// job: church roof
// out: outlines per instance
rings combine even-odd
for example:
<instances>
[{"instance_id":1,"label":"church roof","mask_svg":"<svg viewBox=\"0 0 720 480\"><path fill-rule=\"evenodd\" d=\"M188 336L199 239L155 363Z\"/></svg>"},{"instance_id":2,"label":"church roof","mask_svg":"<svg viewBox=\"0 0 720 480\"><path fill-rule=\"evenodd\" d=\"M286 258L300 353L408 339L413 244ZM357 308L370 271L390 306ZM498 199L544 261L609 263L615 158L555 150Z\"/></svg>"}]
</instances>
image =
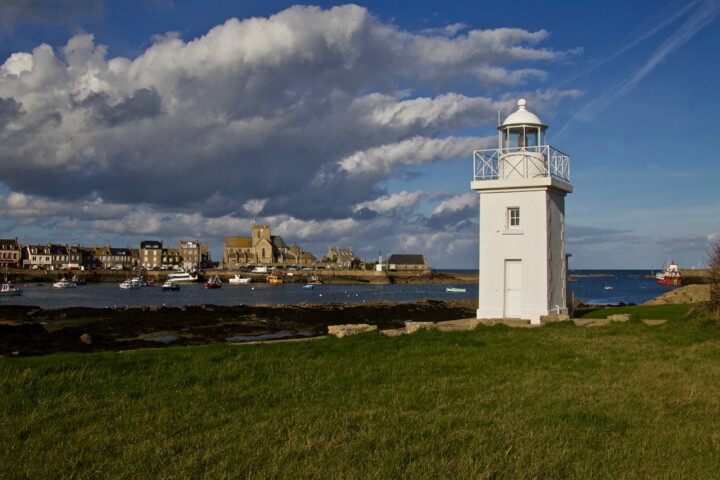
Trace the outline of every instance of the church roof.
<instances>
[{"instance_id":1,"label":"church roof","mask_svg":"<svg viewBox=\"0 0 720 480\"><path fill-rule=\"evenodd\" d=\"M225 237L225 248L248 248L252 247L252 239L249 237Z\"/></svg>"},{"instance_id":2,"label":"church roof","mask_svg":"<svg viewBox=\"0 0 720 480\"><path fill-rule=\"evenodd\" d=\"M273 245L277 248L283 248L287 249L290 248L284 241L281 236L271 236L271 240Z\"/></svg>"}]
</instances>

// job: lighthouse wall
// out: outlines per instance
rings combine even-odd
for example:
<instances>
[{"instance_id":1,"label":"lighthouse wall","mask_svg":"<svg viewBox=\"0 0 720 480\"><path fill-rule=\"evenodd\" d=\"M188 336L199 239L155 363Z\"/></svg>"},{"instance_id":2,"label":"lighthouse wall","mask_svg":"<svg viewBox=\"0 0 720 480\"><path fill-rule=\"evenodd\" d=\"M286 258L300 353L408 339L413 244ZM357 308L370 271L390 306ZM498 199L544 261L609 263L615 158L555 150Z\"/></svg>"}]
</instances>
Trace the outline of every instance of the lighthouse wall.
<instances>
[{"instance_id":1,"label":"lighthouse wall","mask_svg":"<svg viewBox=\"0 0 720 480\"><path fill-rule=\"evenodd\" d=\"M567 314L566 290L567 286L567 267L565 245L565 195L551 190L547 194L548 248L548 307L549 313Z\"/></svg>"},{"instance_id":2,"label":"lighthouse wall","mask_svg":"<svg viewBox=\"0 0 720 480\"><path fill-rule=\"evenodd\" d=\"M521 318L539 321L540 316L548 314L549 251L548 224L548 209L547 188L540 187L508 190L480 191L480 262L479 299L478 318ZM511 229L507 224L507 208L520 208L520 226ZM513 281L519 282L519 292L512 293L514 302L519 302L519 312L508 303ZM514 279L507 279L509 263L514 263Z\"/></svg>"}]
</instances>

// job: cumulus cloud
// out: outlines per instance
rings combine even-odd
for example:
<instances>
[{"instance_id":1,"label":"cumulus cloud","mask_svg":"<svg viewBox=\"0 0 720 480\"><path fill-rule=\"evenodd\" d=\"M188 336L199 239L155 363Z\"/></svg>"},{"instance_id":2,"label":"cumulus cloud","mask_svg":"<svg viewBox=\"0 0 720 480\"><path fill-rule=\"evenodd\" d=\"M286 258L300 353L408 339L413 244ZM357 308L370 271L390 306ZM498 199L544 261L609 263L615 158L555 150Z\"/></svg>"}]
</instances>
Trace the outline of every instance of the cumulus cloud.
<instances>
[{"instance_id":1,"label":"cumulus cloud","mask_svg":"<svg viewBox=\"0 0 720 480\"><path fill-rule=\"evenodd\" d=\"M500 84L521 86L546 76L541 65L559 61L574 53L543 47L549 32L506 28L480 30L458 24L436 31L411 32L380 20L362 6L346 5L325 9L298 5L266 18L230 19L197 38L186 40L173 31L153 37L151 45L136 58L108 58L108 49L88 33L75 35L59 50L42 43L31 51L12 54L0 68L0 163L14 167L1 170L0 181L11 193L3 202L18 194L46 203L40 208L11 207L8 219L21 210L27 222L47 218L47 211L77 219L80 226L120 234L155 234L181 230L219 236L238 234L232 228L248 228L253 216L260 214L275 220L279 229L298 228L298 238L314 241L320 233L349 239L354 228L376 234L388 229L388 215L402 207L414 221L422 216L416 209L424 202L448 199L428 192L390 193L382 183L427 164L470 159L472 150L493 145L496 137L469 136L468 129L493 128L498 107L509 107L509 98L493 98L487 93ZM448 222L456 226L472 208L447 204L412 228L426 228ZM31 6L39 2L13 2L0 9L5 18L35 18ZM77 206L99 201L118 220L85 214ZM565 91L537 91L526 96L549 104L569 94ZM71 15L70 2L58 0L52 3ZM429 242L431 232L417 231L415 237ZM89 12L97 2L87 0ZM392 228L403 228L395 218Z\"/></svg>"},{"instance_id":2,"label":"cumulus cloud","mask_svg":"<svg viewBox=\"0 0 720 480\"><path fill-rule=\"evenodd\" d=\"M431 229L461 229L469 226L474 220L478 218L479 210L479 197L477 192L472 191L467 193L455 196L440 203L432 212L425 221L425 226Z\"/></svg>"}]
</instances>

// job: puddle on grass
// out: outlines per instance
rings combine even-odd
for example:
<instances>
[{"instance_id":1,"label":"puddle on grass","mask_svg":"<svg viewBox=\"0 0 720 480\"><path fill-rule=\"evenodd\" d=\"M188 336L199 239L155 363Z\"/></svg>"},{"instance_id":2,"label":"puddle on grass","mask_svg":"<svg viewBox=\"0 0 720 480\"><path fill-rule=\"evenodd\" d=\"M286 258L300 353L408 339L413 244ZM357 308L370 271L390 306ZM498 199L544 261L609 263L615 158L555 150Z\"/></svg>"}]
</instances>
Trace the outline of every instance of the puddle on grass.
<instances>
[{"instance_id":1,"label":"puddle on grass","mask_svg":"<svg viewBox=\"0 0 720 480\"><path fill-rule=\"evenodd\" d=\"M312 332L300 332L296 333L277 333L267 334L252 336L239 336L229 337L224 340L231 342L242 342L253 341L270 340L283 339L297 337L307 337L315 334Z\"/></svg>"},{"instance_id":2,"label":"puddle on grass","mask_svg":"<svg viewBox=\"0 0 720 480\"><path fill-rule=\"evenodd\" d=\"M158 342L168 344L173 342L177 340L178 339L176 336L172 334L162 336L149 338L142 339L146 341Z\"/></svg>"}]
</instances>

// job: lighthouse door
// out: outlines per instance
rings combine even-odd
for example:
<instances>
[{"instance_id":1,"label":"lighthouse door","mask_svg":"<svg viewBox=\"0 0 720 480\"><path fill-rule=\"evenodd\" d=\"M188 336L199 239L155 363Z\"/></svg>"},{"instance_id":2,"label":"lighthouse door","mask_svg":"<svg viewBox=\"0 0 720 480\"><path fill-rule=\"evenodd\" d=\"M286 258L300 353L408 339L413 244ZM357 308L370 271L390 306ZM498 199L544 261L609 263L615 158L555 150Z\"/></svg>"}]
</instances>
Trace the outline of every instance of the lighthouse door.
<instances>
[{"instance_id":1,"label":"lighthouse door","mask_svg":"<svg viewBox=\"0 0 720 480\"><path fill-rule=\"evenodd\" d=\"M505 260L505 294L504 317L509 318L521 318L521 306L522 264L521 260Z\"/></svg>"}]
</instances>

